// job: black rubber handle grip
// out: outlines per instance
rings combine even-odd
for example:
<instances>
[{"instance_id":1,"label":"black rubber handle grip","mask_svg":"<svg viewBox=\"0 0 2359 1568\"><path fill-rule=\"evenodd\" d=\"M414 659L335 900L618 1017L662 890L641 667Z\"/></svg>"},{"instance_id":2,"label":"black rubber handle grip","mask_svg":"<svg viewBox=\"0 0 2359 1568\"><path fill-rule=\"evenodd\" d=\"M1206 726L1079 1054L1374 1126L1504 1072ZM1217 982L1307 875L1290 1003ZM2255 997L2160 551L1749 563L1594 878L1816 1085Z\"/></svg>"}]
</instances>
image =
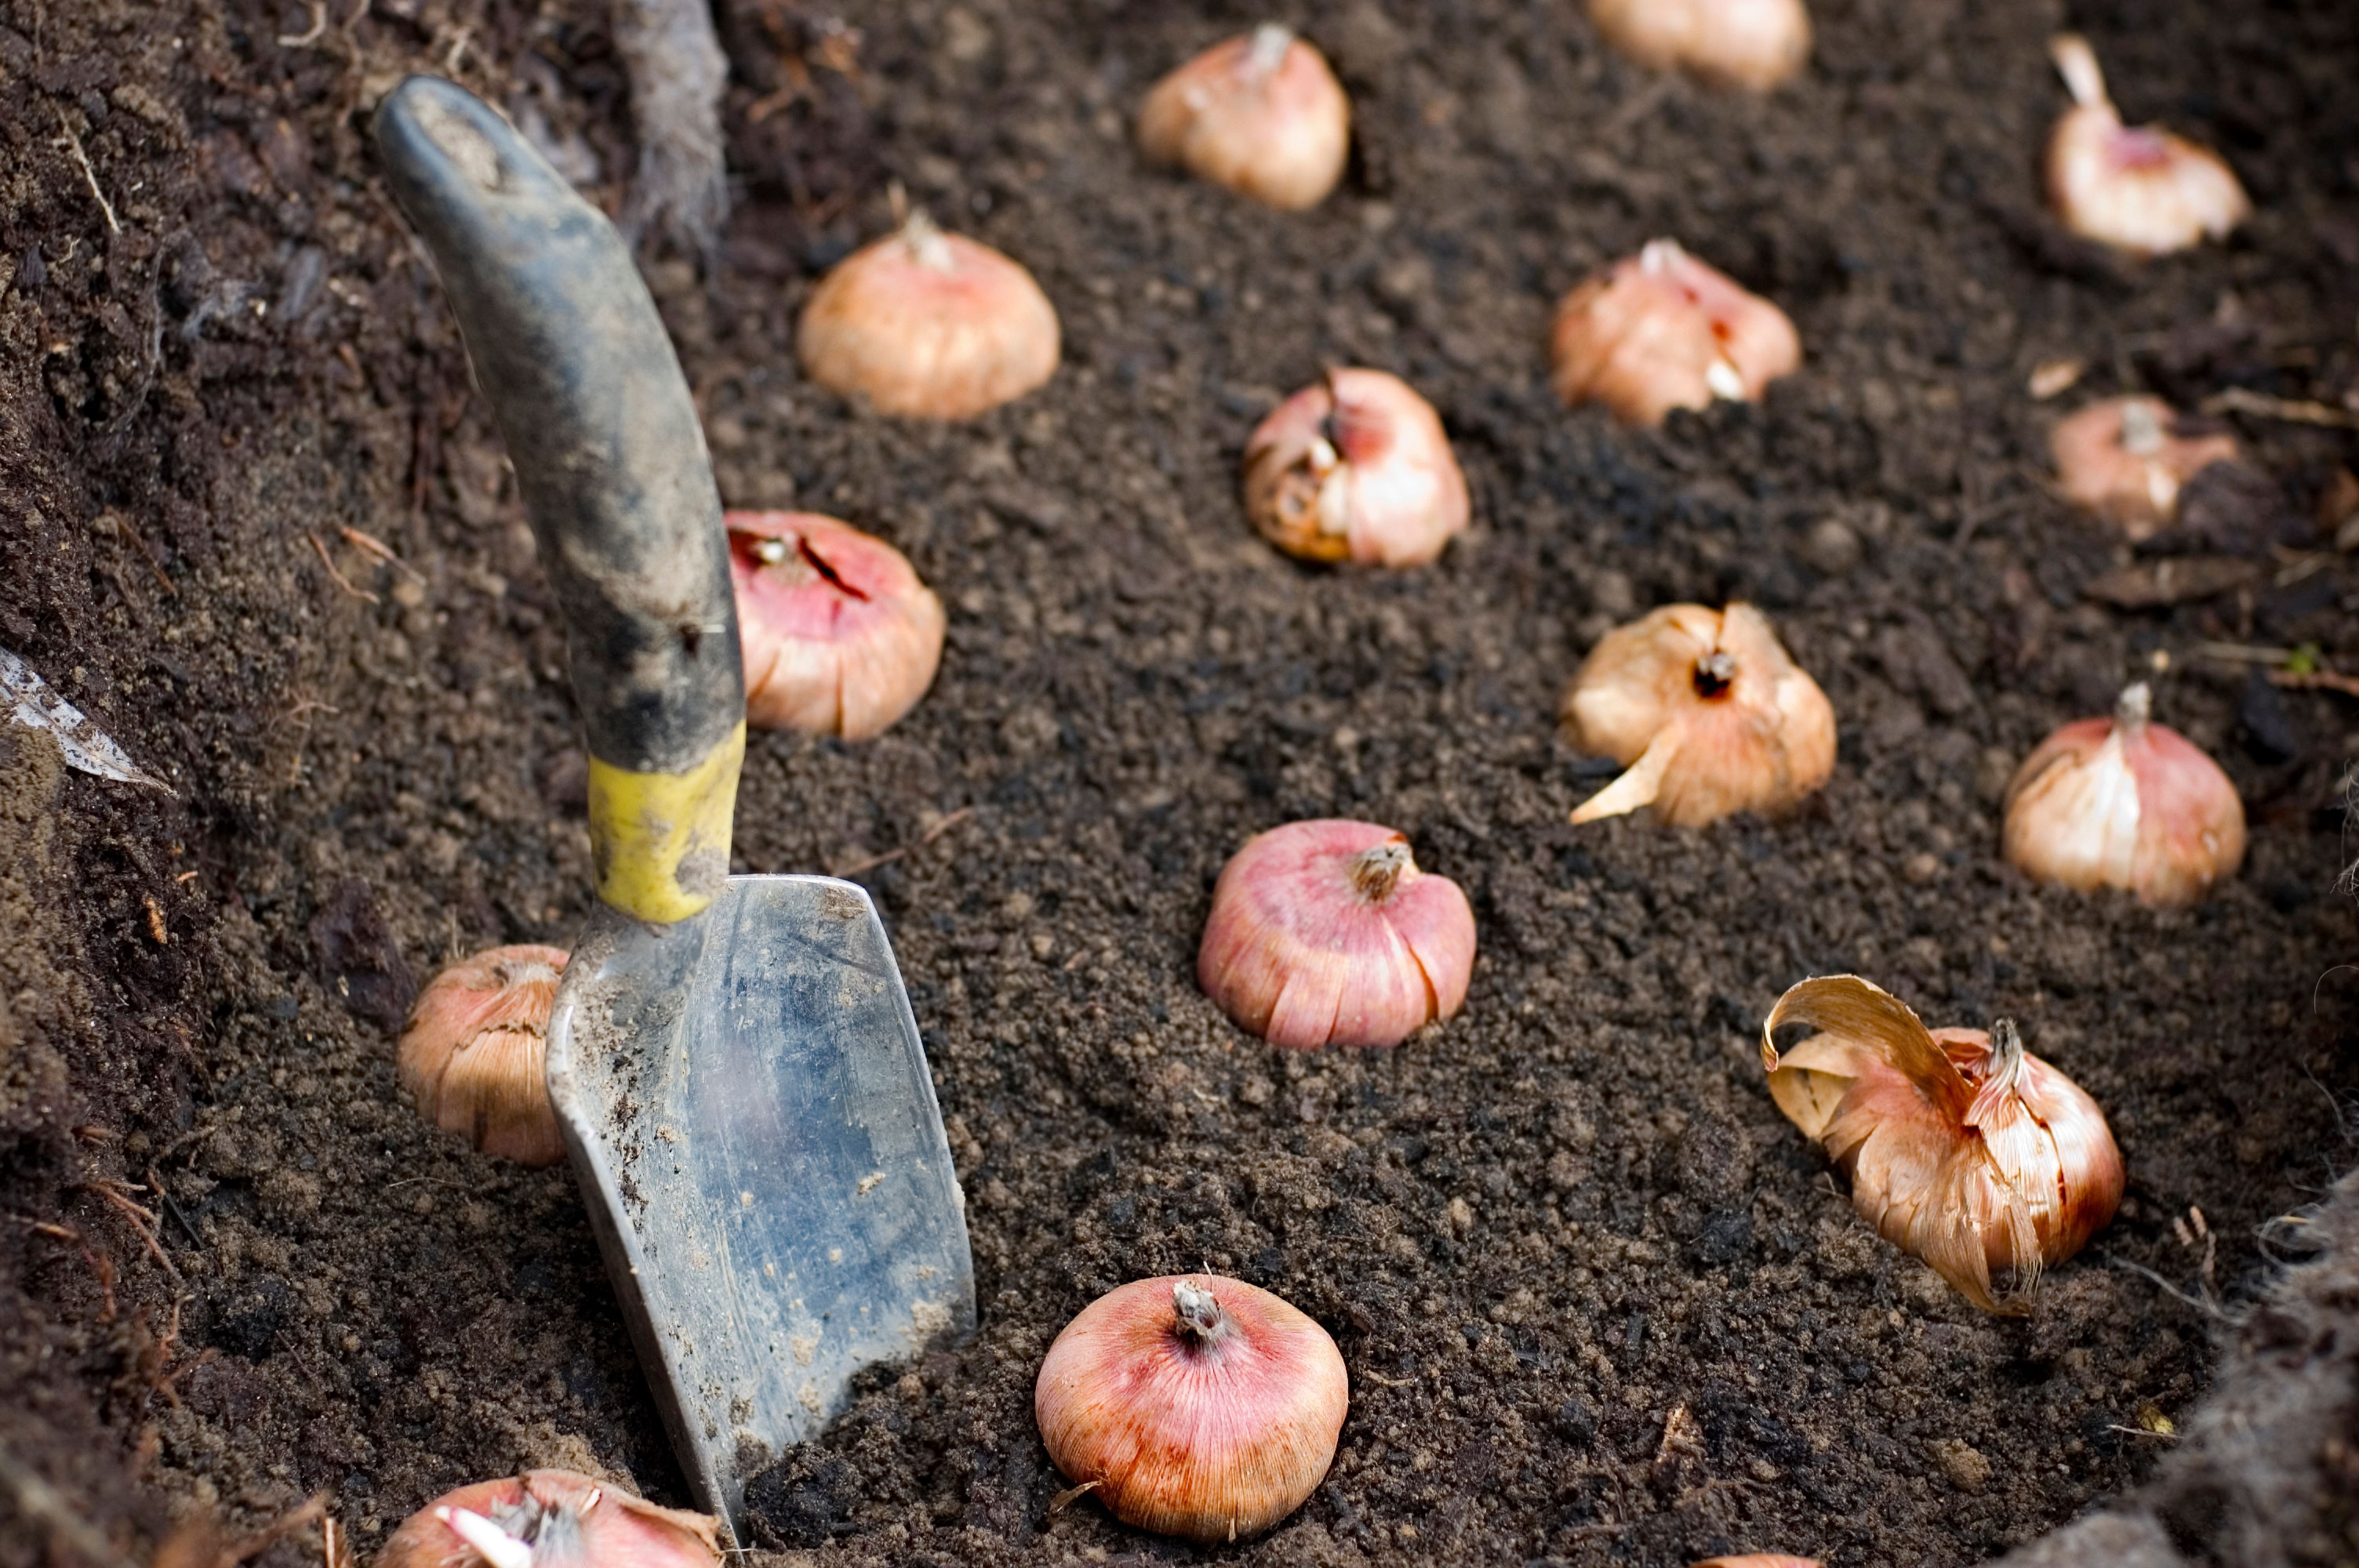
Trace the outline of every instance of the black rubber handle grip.
<instances>
[{"instance_id":1,"label":"black rubber handle grip","mask_svg":"<svg viewBox=\"0 0 2359 1568\"><path fill-rule=\"evenodd\" d=\"M374 135L396 198L425 240L457 318L479 384L501 428L568 631L571 676L592 756L592 822L602 897L640 918L674 921L701 908L726 873L729 818L744 732L744 683L725 534L703 438L686 382L657 312L621 236L498 114L460 87L430 77L410 77L383 100Z\"/></svg>"}]
</instances>

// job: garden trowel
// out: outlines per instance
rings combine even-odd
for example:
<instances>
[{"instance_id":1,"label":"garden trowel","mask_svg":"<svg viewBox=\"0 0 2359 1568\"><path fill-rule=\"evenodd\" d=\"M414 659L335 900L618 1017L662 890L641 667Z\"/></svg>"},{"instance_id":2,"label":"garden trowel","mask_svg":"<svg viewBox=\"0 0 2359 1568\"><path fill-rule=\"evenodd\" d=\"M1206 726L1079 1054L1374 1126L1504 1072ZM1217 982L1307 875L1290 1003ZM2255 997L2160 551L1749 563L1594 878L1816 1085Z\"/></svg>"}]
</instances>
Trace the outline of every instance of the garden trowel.
<instances>
[{"instance_id":1,"label":"garden trowel","mask_svg":"<svg viewBox=\"0 0 2359 1568\"><path fill-rule=\"evenodd\" d=\"M623 239L496 113L448 81L414 76L383 100L375 134L394 192L429 246L463 334L476 380L501 428L567 628L571 676L589 745L589 817L599 904L572 952L548 1032L548 1086L616 1291L691 1488L743 1544L745 1481L843 1407L854 1371L973 1327L974 1285L962 1198L913 1016L883 927L864 889L826 877L727 875L733 809L746 734L738 633L719 498L687 384Z\"/></svg>"}]
</instances>

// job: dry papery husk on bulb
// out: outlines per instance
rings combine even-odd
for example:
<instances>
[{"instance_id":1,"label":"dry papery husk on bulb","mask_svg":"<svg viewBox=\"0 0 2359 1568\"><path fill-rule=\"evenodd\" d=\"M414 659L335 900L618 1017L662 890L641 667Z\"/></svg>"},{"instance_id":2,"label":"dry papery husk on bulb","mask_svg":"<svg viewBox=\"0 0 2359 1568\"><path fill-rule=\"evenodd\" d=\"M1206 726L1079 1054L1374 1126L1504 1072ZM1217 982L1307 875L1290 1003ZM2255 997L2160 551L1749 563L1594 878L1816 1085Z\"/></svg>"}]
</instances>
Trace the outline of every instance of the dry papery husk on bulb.
<instances>
[{"instance_id":1,"label":"dry papery husk on bulb","mask_svg":"<svg viewBox=\"0 0 2359 1568\"><path fill-rule=\"evenodd\" d=\"M881 414L945 420L968 419L1035 389L1051 378L1060 362L1060 329L1054 308L1026 268L986 244L940 230L923 211L913 211L897 232L853 253L822 278L804 308L796 335L799 359L810 379L845 396L864 396Z\"/></svg>"},{"instance_id":2,"label":"dry papery husk on bulb","mask_svg":"<svg viewBox=\"0 0 2359 1568\"><path fill-rule=\"evenodd\" d=\"M1048 1453L1059 1470L1127 1525L1209 1543L1237 1541L1261 1532L1290 1514L1317 1487L1331 1465L1349 1402L1347 1369L1332 1340L1320 1325L1276 1295L1234 1279L1200 1274L1136 1281L1093 1302L1061 1331L1047 1354L1036 1384L1035 1412Z\"/></svg>"},{"instance_id":3,"label":"dry papery husk on bulb","mask_svg":"<svg viewBox=\"0 0 2359 1568\"><path fill-rule=\"evenodd\" d=\"M1279 547L1299 557L1403 568L1430 564L1467 524L1471 509L1467 487L1440 419L1430 405L1398 377L1375 370L1338 368L1286 400L1256 428L1245 448L1245 510L1257 530Z\"/></svg>"},{"instance_id":4,"label":"dry papery husk on bulb","mask_svg":"<svg viewBox=\"0 0 2359 1568\"><path fill-rule=\"evenodd\" d=\"M2234 172L2216 153L2157 126L2125 127L2107 92L2093 49L2079 34L2060 34L2050 40L2050 53L2075 103L2057 123L2046 153L2046 176L2050 201L2060 221L2078 235L2135 254L2158 254L2191 247L2206 238L2223 238L2251 214L2250 202Z\"/></svg>"},{"instance_id":5,"label":"dry papery husk on bulb","mask_svg":"<svg viewBox=\"0 0 2359 1568\"><path fill-rule=\"evenodd\" d=\"M2235 873L2247 843L2245 816L2233 783L2208 755L2176 731L2151 720L2151 688L2138 682L2124 689L2113 717L2078 720L2053 732L2019 767L2005 797L2004 858L2033 878L2091 892L2105 887L2128 892L2153 908L2182 906L2199 903L2215 883Z\"/></svg>"},{"instance_id":6,"label":"dry papery husk on bulb","mask_svg":"<svg viewBox=\"0 0 2359 1568\"><path fill-rule=\"evenodd\" d=\"M1325 199L1341 178L1349 155L1349 100L1321 52L1280 24L1269 23L1202 52L1164 77L1147 96L1136 123L1139 146L1150 162L1175 167L1277 210L1304 210Z\"/></svg>"},{"instance_id":7,"label":"dry papery husk on bulb","mask_svg":"<svg viewBox=\"0 0 2359 1568\"><path fill-rule=\"evenodd\" d=\"M2235 460L2240 451L2234 437L2223 431L2180 434L2181 421L2167 403L2150 396L2133 395L2100 400L2060 421L2050 435L2050 449L2062 493L2077 506L2119 526L2131 543L2143 542L2171 524L2177 517L2181 492L2188 481L2214 462Z\"/></svg>"},{"instance_id":8,"label":"dry papery husk on bulb","mask_svg":"<svg viewBox=\"0 0 2359 1568\"><path fill-rule=\"evenodd\" d=\"M1223 868L1214 888L1198 958L1199 984L1234 1022L1273 1044L1294 1048L1395 1045L1429 1022L1452 1016L1464 1001L1477 946L1472 906L1454 881L1419 869L1403 835L1379 825L1343 819L1319 819L1285 825L1254 837Z\"/></svg>"},{"instance_id":9,"label":"dry papery husk on bulb","mask_svg":"<svg viewBox=\"0 0 2359 1568\"><path fill-rule=\"evenodd\" d=\"M521 1476L472 1485L447 1494L413 1515L396 1530L375 1561L375 1568L715 1568L719 1562L718 1520L709 1516L658 1507L610 1484L569 1470L535 1470Z\"/></svg>"},{"instance_id":10,"label":"dry papery husk on bulb","mask_svg":"<svg viewBox=\"0 0 2359 1568\"><path fill-rule=\"evenodd\" d=\"M1592 22L1607 41L1644 65L1658 70L1680 68L1713 84L1767 92L1793 76L1807 60L1811 42L1810 24L1802 0L1589 0Z\"/></svg>"},{"instance_id":11,"label":"dry papery husk on bulb","mask_svg":"<svg viewBox=\"0 0 2359 1568\"><path fill-rule=\"evenodd\" d=\"M743 648L748 721L755 726L867 740L903 717L929 689L938 669L947 623L943 607L900 552L884 541L821 514L788 512L730 512L724 514Z\"/></svg>"},{"instance_id":12,"label":"dry papery husk on bulb","mask_svg":"<svg viewBox=\"0 0 2359 1568\"><path fill-rule=\"evenodd\" d=\"M1551 384L1568 408L1600 401L1625 425L1659 426L1673 408L1704 409L1717 400L1757 402L1769 382L1795 371L1802 358L1799 336L1784 312L1668 239L1658 239L1574 287L1558 305L1550 331Z\"/></svg>"},{"instance_id":13,"label":"dry papery husk on bulb","mask_svg":"<svg viewBox=\"0 0 2359 1568\"><path fill-rule=\"evenodd\" d=\"M1563 697L1559 714L1569 739L1586 752L1608 756L1629 770L1572 812L1571 822L1584 823L1652 806L1660 820L1674 826L1701 826L1740 810L1773 812L1788 808L1827 782L1836 755L1833 708L1817 684L1789 658L1761 612L1740 601L1717 611L1694 604L1668 605L1607 634L1590 653Z\"/></svg>"},{"instance_id":14,"label":"dry papery husk on bulb","mask_svg":"<svg viewBox=\"0 0 2359 1568\"><path fill-rule=\"evenodd\" d=\"M546 1035L553 1002L568 957L567 950L538 944L491 948L442 969L417 998L397 1049L397 1074L427 1121L468 1138L481 1151L530 1166L551 1165L566 1157L559 1125L545 1083Z\"/></svg>"},{"instance_id":15,"label":"dry papery husk on bulb","mask_svg":"<svg viewBox=\"0 0 2359 1568\"><path fill-rule=\"evenodd\" d=\"M2125 1173L2119 1152L2097 1104L2057 1068L2025 1051L2013 1021L2000 1018L1990 1029L1927 1029L1911 1009L1868 981L1848 975L1807 979L1786 991L1765 1022L1762 1052L1772 1096L1782 1112L1849 1174L1855 1209L1885 1239L1920 1259L1979 1308L2020 1314L2042 1271L2068 1260L2112 1219L2122 1195ZM1821 1032L1781 1054L1772 1038L1786 1024L1807 1024ZM1994 1280L2012 1274L2010 1291L1995 1291Z\"/></svg>"}]
</instances>

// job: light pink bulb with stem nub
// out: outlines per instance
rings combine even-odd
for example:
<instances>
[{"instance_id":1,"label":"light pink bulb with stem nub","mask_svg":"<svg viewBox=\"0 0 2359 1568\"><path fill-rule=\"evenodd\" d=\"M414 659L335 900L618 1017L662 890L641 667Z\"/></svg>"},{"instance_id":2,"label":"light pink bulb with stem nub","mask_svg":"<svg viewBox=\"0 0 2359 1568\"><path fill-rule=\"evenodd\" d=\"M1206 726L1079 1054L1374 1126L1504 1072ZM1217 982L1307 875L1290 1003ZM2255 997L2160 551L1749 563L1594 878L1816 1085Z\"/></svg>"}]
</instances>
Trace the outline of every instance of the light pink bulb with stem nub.
<instances>
[{"instance_id":1,"label":"light pink bulb with stem nub","mask_svg":"<svg viewBox=\"0 0 2359 1568\"><path fill-rule=\"evenodd\" d=\"M1321 52L1279 24L1265 24L1250 34L1224 41L1181 65L1156 84L1142 106L1136 129L1141 150L1154 163L1180 167L1192 175L1279 210L1306 210L1327 197L1343 174L1349 149L1350 103Z\"/></svg>"},{"instance_id":2,"label":"light pink bulb with stem nub","mask_svg":"<svg viewBox=\"0 0 2359 1568\"><path fill-rule=\"evenodd\" d=\"M2161 254L2225 236L2251 214L2250 202L2235 175L2216 153L2157 126L2125 126L2109 97L2093 50L2083 37L2064 33L2050 39L2050 54L2075 103L2058 122L2047 148L2045 171L2050 202L2063 223L2077 234L2136 254Z\"/></svg>"},{"instance_id":3,"label":"light pink bulb with stem nub","mask_svg":"<svg viewBox=\"0 0 2359 1568\"><path fill-rule=\"evenodd\" d=\"M2187 481L2213 462L2235 460L2240 451L2235 438L2223 431L2180 436L2175 412L2158 398L2135 395L2101 400L2060 420L2050 435L2050 448L2061 492L2077 506L2120 526L2132 542L2143 541L2168 526L2177 516L2180 492Z\"/></svg>"},{"instance_id":4,"label":"light pink bulb with stem nub","mask_svg":"<svg viewBox=\"0 0 2359 1568\"><path fill-rule=\"evenodd\" d=\"M1767 92L1791 77L1806 62L1811 44L1810 25L1802 0L1589 0L1592 22L1608 41L1645 65L1657 69L1683 69L1714 84Z\"/></svg>"},{"instance_id":5,"label":"light pink bulb with stem nub","mask_svg":"<svg viewBox=\"0 0 2359 1568\"><path fill-rule=\"evenodd\" d=\"M1576 287L1559 303L1551 332L1552 385L1567 407L1600 401L1626 425L1657 426L1675 408L1703 409L1716 400L1758 401L1768 383L1797 369L1802 357L1799 336L1784 312L1667 239L1659 239Z\"/></svg>"},{"instance_id":6,"label":"light pink bulb with stem nub","mask_svg":"<svg viewBox=\"0 0 2359 1568\"><path fill-rule=\"evenodd\" d=\"M1290 555L1321 561L1350 560L1397 568L1429 564L1468 524L1469 491L1438 416L1429 403L1399 378L1380 371L1340 367L1286 400L1253 432L1246 448L1245 491L1247 514L1258 531Z\"/></svg>"},{"instance_id":7,"label":"light pink bulb with stem nub","mask_svg":"<svg viewBox=\"0 0 2359 1568\"><path fill-rule=\"evenodd\" d=\"M531 1166L551 1165L566 1157L559 1125L545 1083L546 1038L553 1000L568 960L567 950L538 944L494 947L444 968L417 998L397 1048L397 1075L426 1120L466 1137L482 1152Z\"/></svg>"},{"instance_id":8,"label":"light pink bulb with stem nub","mask_svg":"<svg viewBox=\"0 0 2359 1568\"><path fill-rule=\"evenodd\" d=\"M1221 1275L1190 1275L1141 1280L1120 1287L1085 1307L1053 1341L1036 1382L1035 1412L1046 1447L1059 1472L1096 1497L1116 1519L1137 1528L1213 1544L1258 1534L1291 1513L1317 1487L1332 1463L1349 1400L1346 1368L1332 1340L1317 1323L1273 1293Z\"/></svg>"},{"instance_id":9,"label":"light pink bulb with stem nub","mask_svg":"<svg viewBox=\"0 0 2359 1568\"><path fill-rule=\"evenodd\" d=\"M1339 818L1291 823L1255 837L1230 860L1217 881L1199 954L1198 975L1202 989L1238 1025L1281 1047L1388 1046L1460 1009L1469 986L1476 943L1472 907L1456 882L1419 870L1404 836L1378 825Z\"/></svg>"},{"instance_id":10,"label":"light pink bulb with stem nub","mask_svg":"<svg viewBox=\"0 0 2359 1568\"><path fill-rule=\"evenodd\" d=\"M905 557L888 544L829 516L794 512L732 512L725 514L746 684L747 721L756 727L865 739L879 733L908 712L928 689L938 669L947 621L938 597L921 582Z\"/></svg>"},{"instance_id":11,"label":"light pink bulb with stem nub","mask_svg":"<svg viewBox=\"0 0 2359 1568\"><path fill-rule=\"evenodd\" d=\"M374 1568L719 1568L718 1520L709 1516L658 1507L610 1484L567 1470L534 1470L524 1475L462 1487L440 1498L401 1524L377 1556Z\"/></svg>"},{"instance_id":12,"label":"light pink bulb with stem nub","mask_svg":"<svg viewBox=\"0 0 2359 1568\"><path fill-rule=\"evenodd\" d=\"M846 257L820 282L803 310L797 332L798 357L810 379L842 395L864 396L882 414L943 420L966 420L1029 392L1049 380L1060 361L1060 332L1054 308L1027 269L992 247L938 228L922 211L911 212L898 232Z\"/></svg>"}]
</instances>

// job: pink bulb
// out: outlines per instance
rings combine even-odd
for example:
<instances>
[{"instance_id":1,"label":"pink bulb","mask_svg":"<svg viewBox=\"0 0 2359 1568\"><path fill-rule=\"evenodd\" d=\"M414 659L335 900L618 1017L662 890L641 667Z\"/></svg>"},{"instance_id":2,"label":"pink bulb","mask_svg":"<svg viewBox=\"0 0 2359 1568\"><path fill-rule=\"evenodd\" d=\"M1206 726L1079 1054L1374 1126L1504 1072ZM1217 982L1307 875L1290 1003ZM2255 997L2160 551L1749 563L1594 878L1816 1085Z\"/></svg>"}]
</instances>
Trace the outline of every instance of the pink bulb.
<instances>
[{"instance_id":1,"label":"pink bulb","mask_svg":"<svg viewBox=\"0 0 2359 1568\"><path fill-rule=\"evenodd\" d=\"M537 1469L518 1476L471 1485L446 1494L403 1522L378 1554L375 1568L718 1568L717 1519L701 1514L665 1509L575 1472Z\"/></svg>"},{"instance_id":2,"label":"pink bulb","mask_svg":"<svg viewBox=\"0 0 2359 1568\"><path fill-rule=\"evenodd\" d=\"M1626 425L1658 426L1674 407L1702 409L1717 399L1757 401L1768 383L1797 369L1802 357L1799 337L1784 312L1665 238L1578 286L1559 304L1551 334L1552 385L1568 407L1600 401Z\"/></svg>"},{"instance_id":3,"label":"pink bulb","mask_svg":"<svg viewBox=\"0 0 2359 1568\"><path fill-rule=\"evenodd\" d=\"M557 1119L545 1085L546 1031L568 953L560 947L524 944L490 949L443 968L417 999L397 1049L397 1075L428 1121L467 1137L483 1152L532 1166L551 1165L566 1157Z\"/></svg>"},{"instance_id":4,"label":"pink bulb","mask_svg":"<svg viewBox=\"0 0 2359 1568\"><path fill-rule=\"evenodd\" d=\"M2184 437L2175 433L2177 416L2168 404L2149 396L2123 396L2093 403L2060 421L2050 434L2050 447L2061 490L2076 505L2118 525L2133 543L2150 537L2175 519L2183 485L2211 463L2235 460L2239 449L2235 438L2223 432Z\"/></svg>"},{"instance_id":5,"label":"pink bulb","mask_svg":"<svg viewBox=\"0 0 2359 1568\"><path fill-rule=\"evenodd\" d=\"M1350 560L1395 568L1429 564L1468 523L1468 490L1438 416L1427 401L1397 377L1373 369L1339 369L1286 400L1257 427L1246 448L1245 506L1257 530L1291 555L1324 561Z\"/></svg>"},{"instance_id":6,"label":"pink bulb","mask_svg":"<svg viewBox=\"0 0 2359 1568\"><path fill-rule=\"evenodd\" d=\"M1318 1324L1281 1299L1242 1281L1210 1274L1137 1280L1097 1299L1068 1324L1048 1351L1036 1385L1035 1410L1045 1444L1060 1473L1093 1492L1115 1518L1137 1528L1208 1542L1233 1541L1263 1531L1290 1513L1316 1488L1331 1464L1349 1400L1346 1368L1332 1339Z\"/></svg>"},{"instance_id":7,"label":"pink bulb","mask_svg":"<svg viewBox=\"0 0 2359 1568\"><path fill-rule=\"evenodd\" d=\"M1158 82L1142 107L1136 130L1142 151L1153 162L1181 167L1193 175L1282 211L1306 209L1324 199L1342 177L1348 157L1350 111L1344 92L1320 51L1282 26L1266 23L1249 35L1231 38L1190 59Z\"/></svg>"},{"instance_id":8,"label":"pink bulb","mask_svg":"<svg viewBox=\"0 0 2359 1568\"><path fill-rule=\"evenodd\" d=\"M1791 77L1806 61L1810 47L1810 26L1802 0L1589 0L1592 22L1607 40L1653 70L1681 68L1713 84L1767 92Z\"/></svg>"},{"instance_id":9,"label":"pink bulb","mask_svg":"<svg viewBox=\"0 0 2359 1568\"><path fill-rule=\"evenodd\" d=\"M1054 308L1025 267L987 245L939 229L921 213L913 213L899 232L855 252L827 275L811 295L798 326L797 350L805 372L816 382L847 396L860 395L884 414L948 420L968 419L1033 390L1051 378L1060 362L1060 334Z\"/></svg>"},{"instance_id":10,"label":"pink bulb","mask_svg":"<svg viewBox=\"0 0 2359 1568\"><path fill-rule=\"evenodd\" d=\"M2080 35L2063 34L2050 39L2050 53L2076 103L2057 123L2045 157L2049 201L2066 226L2079 235L2138 254L2160 254L2225 236L2251 214L2250 203L2235 175L2217 154L2157 126L2125 127L2109 98L2093 49Z\"/></svg>"},{"instance_id":11,"label":"pink bulb","mask_svg":"<svg viewBox=\"0 0 2359 1568\"><path fill-rule=\"evenodd\" d=\"M908 712L929 687L937 670L945 631L944 610L901 554L886 543L826 515L788 512L732 512L725 514L746 680L748 722L758 727L866 739L879 733Z\"/></svg>"},{"instance_id":12,"label":"pink bulb","mask_svg":"<svg viewBox=\"0 0 2359 1568\"><path fill-rule=\"evenodd\" d=\"M1329 818L1288 824L1255 837L1229 860L1216 884L1198 959L1201 989L1239 1025L1280 1047L1393 1046L1430 1022L1453 1015L1464 1000L1477 945L1469 901L1455 882L1418 870L1404 836L1375 824Z\"/></svg>"}]
</instances>

